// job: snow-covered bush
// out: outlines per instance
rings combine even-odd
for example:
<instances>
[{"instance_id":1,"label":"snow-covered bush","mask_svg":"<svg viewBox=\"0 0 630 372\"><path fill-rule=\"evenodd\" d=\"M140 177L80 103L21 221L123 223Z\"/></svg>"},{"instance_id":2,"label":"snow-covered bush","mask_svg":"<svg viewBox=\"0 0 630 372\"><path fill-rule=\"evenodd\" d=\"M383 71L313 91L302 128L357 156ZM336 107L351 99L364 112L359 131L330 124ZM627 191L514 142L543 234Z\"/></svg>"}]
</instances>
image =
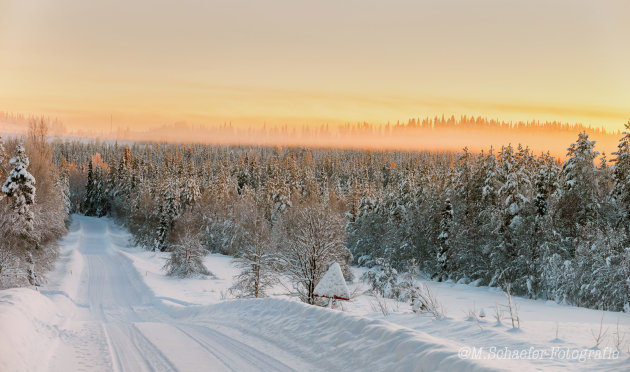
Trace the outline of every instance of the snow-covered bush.
<instances>
[{"instance_id":1,"label":"snow-covered bush","mask_svg":"<svg viewBox=\"0 0 630 372\"><path fill-rule=\"evenodd\" d=\"M362 275L361 279L370 285L370 289L375 298L379 308L382 312L382 305L387 303L381 299L387 298L410 303L413 312L420 313L426 313L438 319L445 317L445 312L443 307L429 287L422 283L418 283L416 279L419 273L419 268L415 261L411 261L407 267L407 271L399 274L386 260L380 259L376 260L378 265L368 270Z\"/></svg>"},{"instance_id":2,"label":"snow-covered bush","mask_svg":"<svg viewBox=\"0 0 630 372\"><path fill-rule=\"evenodd\" d=\"M234 278L234 284L229 290L238 297L265 297L269 288L277 282L277 274L275 270L275 265L277 258L272 254L263 250L252 247L244 251L234 260L235 266L241 271Z\"/></svg>"},{"instance_id":3,"label":"snow-covered bush","mask_svg":"<svg viewBox=\"0 0 630 372\"><path fill-rule=\"evenodd\" d=\"M16 254L5 248L0 248L0 288L4 288L15 287L24 284L24 280L27 276L20 264L20 261Z\"/></svg>"},{"instance_id":4,"label":"snow-covered bush","mask_svg":"<svg viewBox=\"0 0 630 372\"><path fill-rule=\"evenodd\" d=\"M180 236L175 244L171 245L170 249L171 253L163 268L167 273L167 275L181 277L188 277L202 275L212 275L206 267L203 262L206 252L201 243L200 236L189 231Z\"/></svg>"},{"instance_id":5,"label":"snow-covered bush","mask_svg":"<svg viewBox=\"0 0 630 372\"><path fill-rule=\"evenodd\" d=\"M446 313L444 308L430 288L425 284L420 284L413 287L410 291L412 312L423 314L428 314L437 319L441 319L445 317Z\"/></svg>"},{"instance_id":6,"label":"snow-covered bush","mask_svg":"<svg viewBox=\"0 0 630 372\"><path fill-rule=\"evenodd\" d=\"M392 267L390 263L384 259L377 259L375 261L377 265L369 269L361 276L361 280L368 284L372 293L387 298L398 298L401 293L401 289L399 285L399 278L398 271Z\"/></svg>"},{"instance_id":7,"label":"snow-covered bush","mask_svg":"<svg viewBox=\"0 0 630 372\"><path fill-rule=\"evenodd\" d=\"M237 208L240 212L236 231L241 232L240 245L236 251L235 266L241 271L234 277L235 282L230 291L238 297L264 297L268 288L277 282L277 274L276 270L277 256L272 250L271 225L256 208L250 194L238 201Z\"/></svg>"},{"instance_id":8,"label":"snow-covered bush","mask_svg":"<svg viewBox=\"0 0 630 372\"><path fill-rule=\"evenodd\" d=\"M400 273L395 269L385 260L381 259L377 259L378 266L375 266L368 270L362 275L361 280L370 285L370 291L376 296L392 299L399 301L411 303L413 307L416 300L425 297L427 290L424 286L418 283L416 279L420 272L418 265L413 259L408 263L406 271Z\"/></svg>"},{"instance_id":9,"label":"snow-covered bush","mask_svg":"<svg viewBox=\"0 0 630 372\"><path fill-rule=\"evenodd\" d=\"M294 206L285 213L274 230L274 236L278 252L279 268L291 281L293 288L301 300L310 304L314 304L316 299L313 293L316 286L332 262L338 262L344 269L352 260L352 256L345 245L345 227L343 216L320 202L314 202L306 205Z\"/></svg>"}]
</instances>

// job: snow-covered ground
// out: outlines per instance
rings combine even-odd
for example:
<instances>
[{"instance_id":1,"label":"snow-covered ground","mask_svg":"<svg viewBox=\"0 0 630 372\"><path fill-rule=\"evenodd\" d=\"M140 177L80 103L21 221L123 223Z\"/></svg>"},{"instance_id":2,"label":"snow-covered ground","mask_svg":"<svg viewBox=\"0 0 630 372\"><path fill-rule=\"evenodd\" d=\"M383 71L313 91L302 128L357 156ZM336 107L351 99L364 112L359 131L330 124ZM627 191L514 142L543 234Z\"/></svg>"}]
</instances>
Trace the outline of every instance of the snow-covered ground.
<instances>
[{"instance_id":1,"label":"snow-covered ground","mask_svg":"<svg viewBox=\"0 0 630 372\"><path fill-rule=\"evenodd\" d=\"M128 246L129 234L106 219L75 216L70 232L62 241L62 253L55 271L49 275L49 284L38 291L23 288L0 291L0 371L180 370L184 371L217 370L401 370L433 371L514 370L629 370L630 314L603 312L517 298L520 309L521 328L513 331L507 318L499 326L493 318L496 305L506 304L505 296L497 289L449 283L427 283L445 307L446 318L438 320L411 312L408 304L387 300L388 315L377 310L376 298L362 293L367 288L357 280L349 285L351 293L360 294L343 304L343 311L305 305L287 295L284 287L273 288L271 298L244 300L233 299L228 290L236 273L229 256L211 255L204 261L215 277L204 279L175 279L164 276L161 269L167 254L148 252ZM617 328L626 339L620 355L613 359L597 359L593 333L599 334L601 317L606 334L598 352L614 350ZM487 316L471 321L467 313L473 308L478 315L482 308ZM505 360L505 347L510 352L531 359ZM357 278L362 270L354 268ZM480 348L482 353L472 357Z\"/></svg>"}]
</instances>

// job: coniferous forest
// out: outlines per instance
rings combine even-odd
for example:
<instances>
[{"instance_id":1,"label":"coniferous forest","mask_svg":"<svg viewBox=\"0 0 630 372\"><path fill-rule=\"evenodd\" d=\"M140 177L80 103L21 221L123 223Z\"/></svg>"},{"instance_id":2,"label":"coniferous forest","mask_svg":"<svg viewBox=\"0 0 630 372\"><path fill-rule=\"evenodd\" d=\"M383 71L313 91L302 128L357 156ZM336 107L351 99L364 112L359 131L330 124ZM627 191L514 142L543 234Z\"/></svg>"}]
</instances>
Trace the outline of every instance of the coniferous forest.
<instances>
[{"instance_id":1,"label":"coniferous forest","mask_svg":"<svg viewBox=\"0 0 630 372\"><path fill-rule=\"evenodd\" d=\"M29 155L41 161L52 158L51 172L34 171L38 188L37 204L28 198L11 200L11 187L4 188L3 227L15 226L27 204L35 215L24 219L46 227L19 231L43 231L21 243L35 247L62 234L67 202L67 212L112 217L131 231L137 244L151 250L172 251L174 258L166 269L175 276L195 269L193 264L181 266L181 249L186 257L198 257L209 251L232 255L240 260L242 268L256 262L256 286L249 285L252 273L245 271L239 280L245 292L259 297L273 280L272 270L280 265L301 284L298 291L302 300L313 303L312 288L325 270L327 261L308 267L309 276L300 271L303 258L295 247L305 240L316 241L341 264L347 278L351 275L347 265L354 264L372 268L372 281L386 281L399 274L416 271L432 279L511 288L513 294L594 308L628 312L630 291L630 122L619 140L618 151L608 158L598 154L596 144L583 132L568 146L566 159L562 161L544 153L535 155L525 145L509 145L480 153L418 152L373 151L267 147L235 147L206 145L138 144L68 141L45 144L32 135L26 145ZM13 165L17 169L24 154L18 145ZM390 288L382 293L396 297L397 291ZM37 252L37 248L24 247L24 251Z\"/></svg>"},{"instance_id":2,"label":"coniferous forest","mask_svg":"<svg viewBox=\"0 0 630 372\"><path fill-rule=\"evenodd\" d=\"M12 140L0 147L3 177L2 223L3 245L0 274L3 286L38 283L38 271L45 271L55 257L54 241L65 233L69 213L80 213L92 216L110 216L133 232L135 243L148 249L173 252L173 261L164 268L174 276L204 269L181 261L180 257L201 257L208 251L236 256L243 268L256 266L254 287L250 271L245 270L237 282L242 293L263 296L279 266L299 284L296 288L302 300L313 303L312 289L323 274L332 256L350 279L349 264L372 268L370 282L389 297L399 296L393 279L395 275L417 271L432 279L501 287L509 286L514 294L581 306L619 311L629 311L630 279L630 132L623 132L616 152L609 158L597 152L595 143L583 131L569 148L564 162L545 153L533 154L525 145L507 146L478 153L422 152L371 151L268 147L248 147L139 143L128 145L104 142L46 141L46 122L34 121L26 139ZM318 242L325 258L305 270L307 258L294 248L305 240Z\"/></svg>"}]
</instances>

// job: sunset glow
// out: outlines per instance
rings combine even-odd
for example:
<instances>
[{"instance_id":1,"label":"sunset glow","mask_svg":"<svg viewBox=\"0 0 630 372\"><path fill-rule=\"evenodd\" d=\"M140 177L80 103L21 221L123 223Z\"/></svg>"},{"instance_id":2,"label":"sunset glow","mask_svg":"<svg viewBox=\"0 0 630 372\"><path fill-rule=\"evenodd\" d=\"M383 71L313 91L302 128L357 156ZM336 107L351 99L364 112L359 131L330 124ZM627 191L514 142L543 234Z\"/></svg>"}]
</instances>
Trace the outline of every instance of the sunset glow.
<instances>
[{"instance_id":1,"label":"sunset glow","mask_svg":"<svg viewBox=\"0 0 630 372\"><path fill-rule=\"evenodd\" d=\"M0 0L0 372L11 371L492 371L630 371L630 0Z\"/></svg>"},{"instance_id":2,"label":"sunset glow","mask_svg":"<svg viewBox=\"0 0 630 372\"><path fill-rule=\"evenodd\" d=\"M54 1L38 0L2 1L0 10L0 110L57 117L71 130L109 131L110 127L140 130L181 122L196 125L220 125L227 122L237 126L285 125L294 126L367 122L381 124L434 115L471 115L508 120L557 120L619 131L630 115L630 50L628 46L630 3L623 1L532 1L526 2L482 1L360 1L307 3L290 1L112 1L99 3L70 0Z\"/></svg>"}]
</instances>

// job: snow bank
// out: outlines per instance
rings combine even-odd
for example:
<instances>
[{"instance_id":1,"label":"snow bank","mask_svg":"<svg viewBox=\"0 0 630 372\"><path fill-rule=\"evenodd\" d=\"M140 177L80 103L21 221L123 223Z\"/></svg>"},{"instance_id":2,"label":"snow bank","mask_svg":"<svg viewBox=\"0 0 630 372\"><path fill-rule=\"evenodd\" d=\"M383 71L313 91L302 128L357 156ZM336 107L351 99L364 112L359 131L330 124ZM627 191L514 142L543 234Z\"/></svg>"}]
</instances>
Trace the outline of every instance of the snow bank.
<instances>
[{"instance_id":1,"label":"snow bank","mask_svg":"<svg viewBox=\"0 0 630 372\"><path fill-rule=\"evenodd\" d=\"M45 296L33 290L25 288L19 288L0 291L0 371L32 371L40 369L49 359L51 350L58 340L59 335L55 325L57 318L55 304Z\"/></svg>"},{"instance_id":2,"label":"snow bank","mask_svg":"<svg viewBox=\"0 0 630 372\"><path fill-rule=\"evenodd\" d=\"M189 309L195 313L191 315L196 322L211 323L214 327L223 326L239 330L243 334L266 340L325 369L344 370L432 371L487 371L492 369L478 361L466 360L457 357L458 345L448 343L444 340L384 321L350 315L343 312L312 306L289 300L273 298L266 299L234 300L208 307Z\"/></svg>"},{"instance_id":3,"label":"snow bank","mask_svg":"<svg viewBox=\"0 0 630 372\"><path fill-rule=\"evenodd\" d=\"M76 248L78 247L78 240L72 234L63 239L61 243L66 243L69 245L63 245L58 258L54 269L47 276L48 282L42 290L43 294L51 295L58 294L66 297L73 302L77 300L81 282L81 278L85 264L83 258Z\"/></svg>"}]
</instances>

